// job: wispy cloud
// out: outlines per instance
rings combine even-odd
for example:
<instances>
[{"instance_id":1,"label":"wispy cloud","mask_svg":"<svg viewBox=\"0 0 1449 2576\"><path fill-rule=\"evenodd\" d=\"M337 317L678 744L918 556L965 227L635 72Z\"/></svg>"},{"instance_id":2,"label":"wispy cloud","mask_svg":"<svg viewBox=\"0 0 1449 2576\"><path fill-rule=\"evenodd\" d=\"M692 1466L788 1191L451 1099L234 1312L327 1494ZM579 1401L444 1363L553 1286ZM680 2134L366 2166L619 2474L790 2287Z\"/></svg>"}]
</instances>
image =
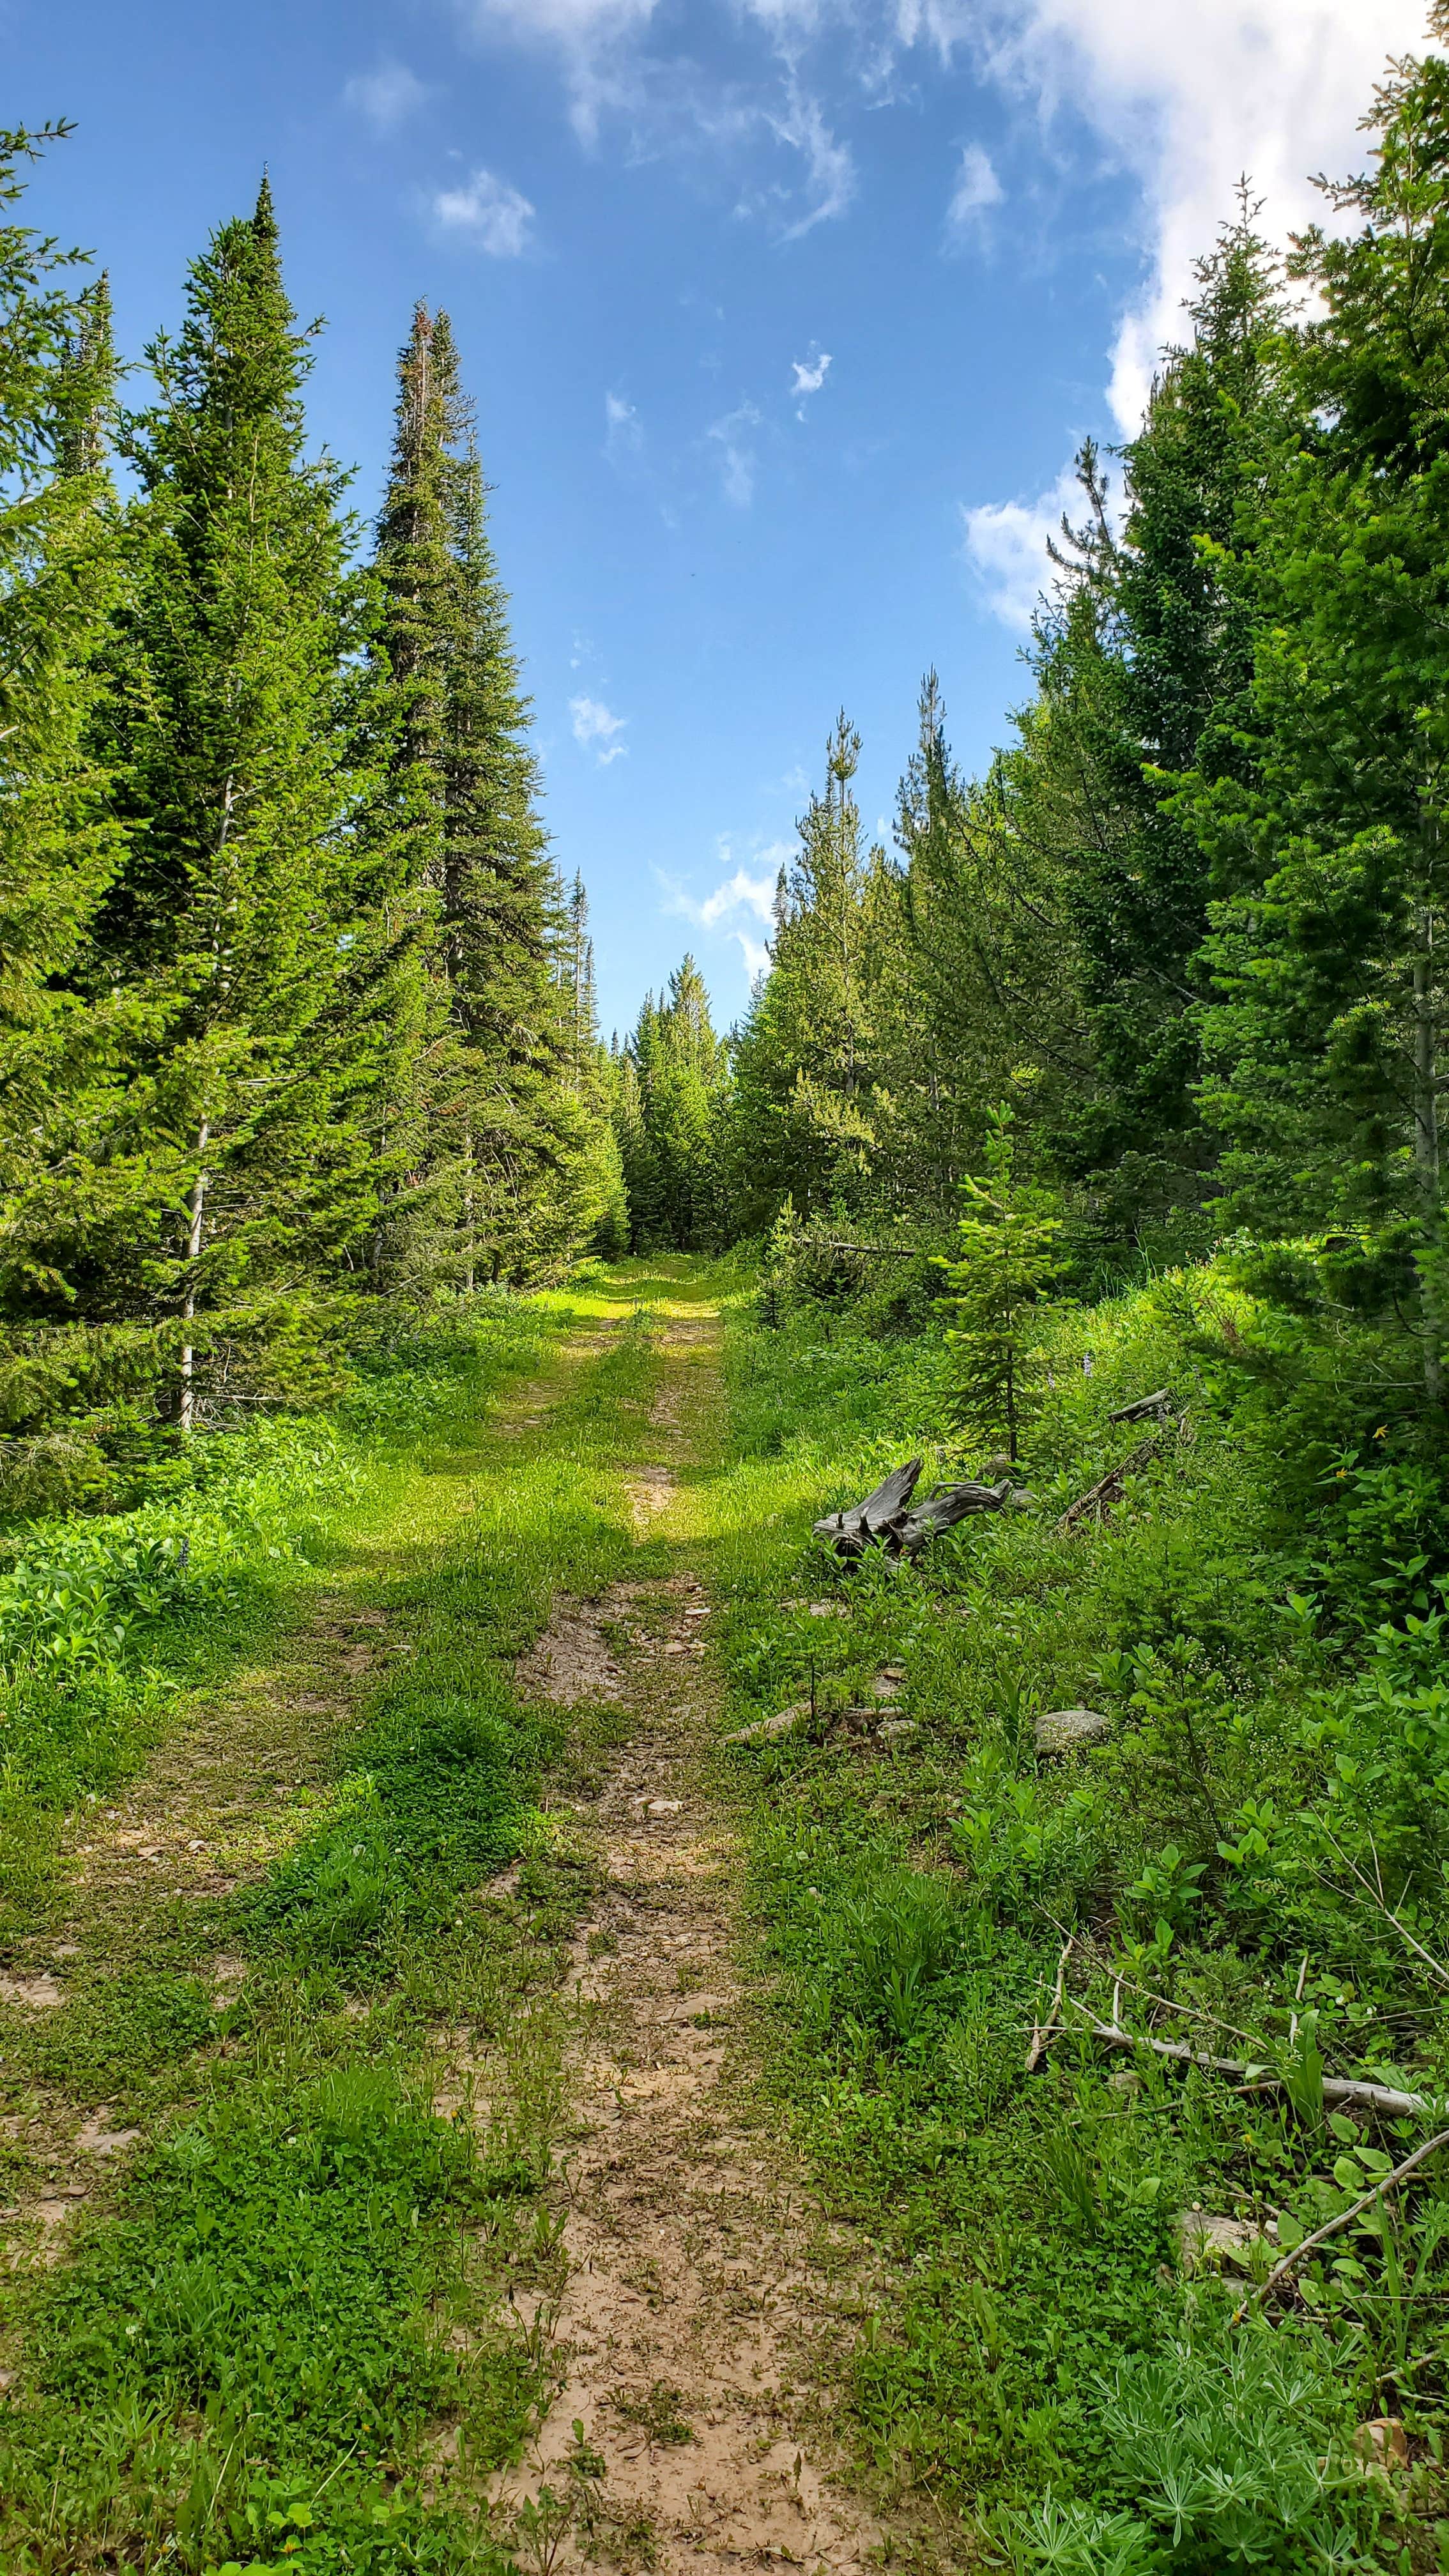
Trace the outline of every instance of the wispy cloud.
<instances>
[{"instance_id":1,"label":"wispy cloud","mask_svg":"<svg viewBox=\"0 0 1449 2576\"><path fill-rule=\"evenodd\" d=\"M396 131L421 105L427 95L426 87L406 65L388 58L371 71L354 75L343 85L343 103L362 118L381 136Z\"/></svg>"},{"instance_id":2,"label":"wispy cloud","mask_svg":"<svg viewBox=\"0 0 1449 2576\"><path fill-rule=\"evenodd\" d=\"M1059 536L1063 516L1081 515L1082 495L1073 470L1068 467L1050 490L1033 500L986 504L962 509L965 557L991 612L1005 624L1022 632L1029 630L1040 599L1049 586L1052 569L1048 552L1048 542Z\"/></svg>"},{"instance_id":3,"label":"wispy cloud","mask_svg":"<svg viewBox=\"0 0 1449 2576\"><path fill-rule=\"evenodd\" d=\"M638 455L643 445L643 429L635 407L623 396L611 390L605 393L605 455L610 463L617 466Z\"/></svg>"},{"instance_id":4,"label":"wispy cloud","mask_svg":"<svg viewBox=\"0 0 1449 2576\"><path fill-rule=\"evenodd\" d=\"M856 192L854 157L838 126L849 104L893 95L898 71L913 58L937 81L959 63L1040 120L1085 123L1138 188L1143 283L1119 317L1110 364L1112 410L1128 431L1137 425L1162 341L1175 335L1198 257L1228 208L1239 172L1250 171L1277 233L1299 224L1317 204L1305 173L1354 165L1356 120L1386 57L1422 43L1425 0L1141 0L729 0L666 13L659 0L452 0L474 32L550 49L561 65L575 128L593 143L611 118L646 152L708 149L740 161L751 173L741 204L796 238L846 211ZM760 57L720 78L664 39L664 27L714 13L750 25ZM956 174L944 241L958 248L998 199L999 180L982 146L967 146ZM793 190L760 183L761 138L799 158L801 184Z\"/></svg>"},{"instance_id":5,"label":"wispy cloud","mask_svg":"<svg viewBox=\"0 0 1449 2576\"><path fill-rule=\"evenodd\" d=\"M529 248L536 208L520 191L488 169L478 168L462 187L437 192L431 202L436 220L445 231L465 239L492 258L518 258Z\"/></svg>"},{"instance_id":6,"label":"wispy cloud","mask_svg":"<svg viewBox=\"0 0 1449 2576\"><path fill-rule=\"evenodd\" d=\"M857 182L854 160L848 144L836 138L827 126L818 99L801 94L791 80L784 110L767 115L770 128L783 145L801 154L804 165L805 212L785 226L784 239L800 239L819 224L841 215L854 197Z\"/></svg>"},{"instance_id":7,"label":"wispy cloud","mask_svg":"<svg viewBox=\"0 0 1449 2576\"><path fill-rule=\"evenodd\" d=\"M804 421L806 399L820 391L832 363L831 353L818 351L818 347L813 345L811 357L805 361L797 360L792 361L793 384L791 390L797 404L796 418Z\"/></svg>"},{"instance_id":8,"label":"wispy cloud","mask_svg":"<svg viewBox=\"0 0 1449 2576\"><path fill-rule=\"evenodd\" d=\"M752 403L745 401L710 427L706 436L719 447L719 460L724 496L734 507L744 510L750 507L754 495L756 456L748 440L748 432L759 425L761 415Z\"/></svg>"},{"instance_id":9,"label":"wispy cloud","mask_svg":"<svg viewBox=\"0 0 1449 2576\"><path fill-rule=\"evenodd\" d=\"M1140 185L1145 282L1119 323L1111 364L1110 399L1118 422L1131 433L1139 423L1162 343L1180 335L1182 301L1192 290L1194 264L1230 210L1238 175L1247 170L1279 237L1319 210L1308 172L1358 166L1363 150L1354 128L1386 57L1421 45L1426 12L1422 0L1152 0L976 0L912 0L914 28L947 53L962 39L1001 86L1049 118L1065 108L1091 126Z\"/></svg>"},{"instance_id":10,"label":"wispy cloud","mask_svg":"<svg viewBox=\"0 0 1449 2576\"><path fill-rule=\"evenodd\" d=\"M598 765L606 766L627 754L627 746L614 738L624 730L627 720L616 717L603 703L585 695L579 695L569 700L574 740L583 749L601 745L596 754Z\"/></svg>"},{"instance_id":11,"label":"wispy cloud","mask_svg":"<svg viewBox=\"0 0 1449 2576\"><path fill-rule=\"evenodd\" d=\"M770 966L770 948L747 924L752 920L765 927L772 925L779 868L793 855L793 843L773 843L753 852L751 865L735 864L731 873L707 895L700 899L672 879L662 878L666 893L664 911L687 919L697 928L708 933L721 932L739 946L752 982ZM729 867L733 857L729 835L723 835L718 843L720 863Z\"/></svg>"},{"instance_id":12,"label":"wispy cloud","mask_svg":"<svg viewBox=\"0 0 1449 2576\"><path fill-rule=\"evenodd\" d=\"M946 217L946 240L948 248L961 248L980 231L981 221L986 212L1003 201L1004 191L990 156L979 143L971 143L963 148Z\"/></svg>"}]
</instances>

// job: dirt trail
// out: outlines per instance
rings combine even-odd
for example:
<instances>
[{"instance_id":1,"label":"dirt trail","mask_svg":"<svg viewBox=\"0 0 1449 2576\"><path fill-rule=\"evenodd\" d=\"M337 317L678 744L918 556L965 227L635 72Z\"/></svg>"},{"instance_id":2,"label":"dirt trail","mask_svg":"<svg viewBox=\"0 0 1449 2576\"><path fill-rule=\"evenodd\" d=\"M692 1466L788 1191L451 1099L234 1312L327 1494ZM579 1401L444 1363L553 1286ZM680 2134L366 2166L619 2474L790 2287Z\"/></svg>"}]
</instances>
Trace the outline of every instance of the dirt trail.
<instances>
[{"instance_id":1,"label":"dirt trail","mask_svg":"<svg viewBox=\"0 0 1449 2576\"><path fill-rule=\"evenodd\" d=\"M881 2539L877 2526L830 2481L832 2443L822 2387L834 2374L857 2253L829 2234L749 2091L735 2051L751 2003L736 1962L741 1854L707 1784L715 1685L706 1657L709 1606L701 1582L691 1573L621 1584L595 1603L565 1602L519 1676L542 1696L582 1699L589 1673L633 1723L605 1758L602 1789L570 1814L570 1829L591 1849L605 1886L575 1944L571 1981L582 2005L575 2142L566 2164L568 2282L550 2327L563 2384L527 2462L498 2491L505 2514L541 2489L579 2499L565 2551L608 2554L683 2576L743 2560L857 2570ZM691 1452L690 1426L714 1379L718 1325L687 1321L664 1327L665 1378L650 1421L682 1470ZM658 1467L625 1473L638 1539L658 1530L674 1499L674 1473ZM580 2477L577 2425L594 2463Z\"/></svg>"},{"instance_id":2,"label":"dirt trail","mask_svg":"<svg viewBox=\"0 0 1449 2576\"><path fill-rule=\"evenodd\" d=\"M223 1948L197 1963L182 1909L229 1898L321 1820L333 1782L338 1748L379 1670L408 1644L393 1614L367 1601L367 1592L391 1579L412 1537L389 1519L351 1531L345 1564L301 1603L270 1654L212 1694L199 1694L124 1791L79 1815L63 1846L67 1884L61 1916L12 1941L0 1983L0 2007L41 2019L130 1971L179 1966L208 1978L217 2007L234 2001L247 1964ZM142 2133L109 2123L110 2102L51 2083L33 2089L24 2113L0 2119L0 2142L25 2148L33 2170L0 2209L0 2263L51 2262L64 2252L69 2223L110 2181L105 2165ZM579 1367L599 1354L615 1326L606 1322L559 1340L549 1372L503 1390L483 1418L482 1437L516 1437L542 1424ZM466 1476L438 1478L429 1485L426 1545L435 1546L473 1506Z\"/></svg>"}]
</instances>

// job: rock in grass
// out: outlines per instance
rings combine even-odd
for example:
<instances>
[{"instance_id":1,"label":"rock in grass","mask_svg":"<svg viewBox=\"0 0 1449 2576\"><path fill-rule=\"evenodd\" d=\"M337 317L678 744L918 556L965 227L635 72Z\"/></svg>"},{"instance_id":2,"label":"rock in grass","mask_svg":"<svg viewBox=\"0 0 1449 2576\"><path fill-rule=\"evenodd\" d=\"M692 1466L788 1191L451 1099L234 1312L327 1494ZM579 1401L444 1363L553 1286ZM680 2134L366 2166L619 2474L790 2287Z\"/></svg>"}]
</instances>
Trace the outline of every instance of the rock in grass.
<instances>
[{"instance_id":1,"label":"rock in grass","mask_svg":"<svg viewBox=\"0 0 1449 2576\"><path fill-rule=\"evenodd\" d=\"M1188 2274L1219 2269L1250 2276L1255 2249L1276 2250L1266 2229L1251 2219L1189 2211L1181 2213L1176 2222L1183 2267Z\"/></svg>"},{"instance_id":2,"label":"rock in grass","mask_svg":"<svg viewBox=\"0 0 1449 2576\"><path fill-rule=\"evenodd\" d=\"M1402 2420L1391 2417L1381 2417L1359 2424L1353 2436L1354 2450L1367 2469L1384 2475L1391 2471L1406 2469L1409 2463L1407 2435Z\"/></svg>"},{"instance_id":3,"label":"rock in grass","mask_svg":"<svg viewBox=\"0 0 1449 2576\"><path fill-rule=\"evenodd\" d=\"M881 1740L898 1740L918 1732L918 1722L896 1713L886 1715L877 1726L876 1733Z\"/></svg>"},{"instance_id":4,"label":"rock in grass","mask_svg":"<svg viewBox=\"0 0 1449 2576\"><path fill-rule=\"evenodd\" d=\"M1065 1755L1082 1747L1106 1740L1113 1731L1112 1720L1104 1714L1080 1707L1043 1713L1036 1718L1034 1725L1035 1748L1040 1757L1049 1758Z\"/></svg>"},{"instance_id":5,"label":"rock in grass","mask_svg":"<svg viewBox=\"0 0 1449 2576\"><path fill-rule=\"evenodd\" d=\"M726 1736L722 1741L728 1746L751 1746L789 1735L810 1719L809 1702L801 1702L754 1722Z\"/></svg>"}]
</instances>

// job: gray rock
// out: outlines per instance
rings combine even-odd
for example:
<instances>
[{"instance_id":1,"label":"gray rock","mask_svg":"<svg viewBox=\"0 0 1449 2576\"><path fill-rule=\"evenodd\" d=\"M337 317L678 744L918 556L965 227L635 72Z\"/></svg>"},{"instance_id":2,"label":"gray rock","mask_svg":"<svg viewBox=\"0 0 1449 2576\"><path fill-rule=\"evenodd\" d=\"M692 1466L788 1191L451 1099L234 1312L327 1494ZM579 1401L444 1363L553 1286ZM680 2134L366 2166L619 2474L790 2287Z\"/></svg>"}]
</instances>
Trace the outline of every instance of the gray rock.
<instances>
[{"instance_id":1,"label":"gray rock","mask_svg":"<svg viewBox=\"0 0 1449 2576\"><path fill-rule=\"evenodd\" d=\"M1188 2273L1220 2269L1251 2276L1257 2249L1275 2250L1276 2224L1270 2220L1266 2227L1251 2219L1189 2211L1178 2214L1176 2225L1183 2267Z\"/></svg>"},{"instance_id":2,"label":"gray rock","mask_svg":"<svg viewBox=\"0 0 1449 2576\"><path fill-rule=\"evenodd\" d=\"M1113 1732L1112 1720L1106 1715L1082 1707L1041 1713L1033 1724L1037 1755L1048 1758L1064 1755L1082 1747L1106 1740Z\"/></svg>"},{"instance_id":3,"label":"gray rock","mask_svg":"<svg viewBox=\"0 0 1449 2576\"><path fill-rule=\"evenodd\" d=\"M726 1736L722 1741L728 1746L747 1746L762 1743L788 1735L810 1720L809 1701L798 1703L755 1722Z\"/></svg>"},{"instance_id":4,"label":"gray rock","mask_svg":"<svg viewBox=\"0 0 1449 2576\"><path fill-rule=\"evenodd\" d=\"M900 1715L888 1715L878 1724L876 1731L878 1738L885 1740L898 1740L918 1732L918 1722Z\"/></svg>"}]
</instances>

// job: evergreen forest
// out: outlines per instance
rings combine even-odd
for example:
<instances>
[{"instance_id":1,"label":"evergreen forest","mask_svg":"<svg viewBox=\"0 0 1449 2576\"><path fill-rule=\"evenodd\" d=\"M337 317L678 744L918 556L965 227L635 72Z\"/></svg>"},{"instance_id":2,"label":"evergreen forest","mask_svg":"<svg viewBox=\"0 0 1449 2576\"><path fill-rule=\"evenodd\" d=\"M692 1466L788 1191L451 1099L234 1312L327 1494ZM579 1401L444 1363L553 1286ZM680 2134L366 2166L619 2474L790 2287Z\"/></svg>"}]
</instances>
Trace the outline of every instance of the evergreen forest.
<instances>
[{"instance_id":1,"label":"evergreen forest","mask_svg":"<svg viewBox=\"0 0 1449 2576\"><path fill-rule=\"evenodd\" d=\"M449 315L421 302L402 328L391 463L372 518L305 416L317 329L293 311L269 185L195 257L176 334L118 353L105 274L25 223L25 181L70 129L0 133L0 2218L0 2567L19 2576L569 2576L699 2576L743 2562L1021 2576L1428 2575L1449 2565L1449 0L1433 0L1424 51L1386 66L1350 173L1285 251L1247 181L1224 214L1134 437L1082 450L1000 749L971 776L929 669L884 848L857 802L862 738L842 709L777 888L769 956L738 1026L719 1027L693 955L610 1041L600 1034L584 870L554 852L478 429Z\"/></svg>"}]
</instances>

